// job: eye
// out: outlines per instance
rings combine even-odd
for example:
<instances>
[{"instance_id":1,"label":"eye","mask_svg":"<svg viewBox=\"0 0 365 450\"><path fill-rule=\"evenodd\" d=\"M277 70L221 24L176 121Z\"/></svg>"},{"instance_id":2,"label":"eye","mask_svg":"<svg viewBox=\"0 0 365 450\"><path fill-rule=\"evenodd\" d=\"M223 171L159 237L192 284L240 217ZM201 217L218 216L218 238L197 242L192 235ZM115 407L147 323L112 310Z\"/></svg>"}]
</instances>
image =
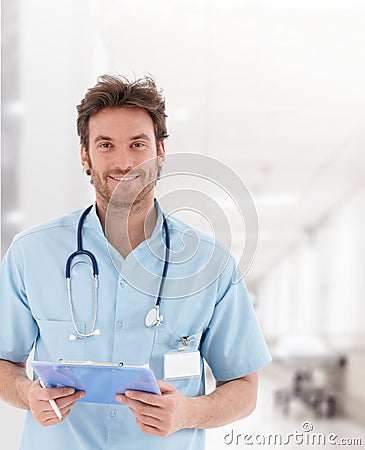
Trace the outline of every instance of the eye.
<instances>
[{"instance_id":1,"label":"eye","mask_svg":"<svg viewBox=\"0 0 365 450\"><path fill-rule=\"evenodd\" d=\"M106 150L111 148L112 147L111 143L107 142L102 142L98 144L98 148L102 150Z\"/></svg>"},{"instance_id":2,"label":"eye","mask_svg":"<svg viewBox=\"0 0 365 450\"><path fill-rule=\"evenodd\" d=\"M141 142L136 142L132 144L132 147L140 149L144 149L142 148L146 147L146 144Z\"/></svg>"}]
</instances>

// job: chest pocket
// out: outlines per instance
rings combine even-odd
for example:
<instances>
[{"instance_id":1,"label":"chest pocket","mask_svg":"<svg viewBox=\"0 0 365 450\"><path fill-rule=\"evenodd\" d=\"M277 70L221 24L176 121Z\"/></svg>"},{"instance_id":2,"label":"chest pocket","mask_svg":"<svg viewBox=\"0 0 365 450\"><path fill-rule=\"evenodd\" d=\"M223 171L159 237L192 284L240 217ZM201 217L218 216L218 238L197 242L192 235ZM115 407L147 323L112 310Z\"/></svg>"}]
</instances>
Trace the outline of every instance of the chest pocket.
<instances>
[{"instance_id":1,"label":"chest pocket","mask_svg":"<svg viewBox=\"0 0 365 450\"><path fill-rule=\"evenodd\" d=\"M200 349L202 331L191 333L182 333L178 334L175 332L162 328L156 328L156 332L151 361L151 367L159 379L163 379L163 375L164 356L166 352L182 349L181 351L194 351Z\"/></svg>"},{"instance_id":2,"label":"chest pocket","mask_svg":"<svg viewBox=\"0 0 365 450\"><path fill-rule=\"evenodd\" d=\"M85 360L85 339L71 341L69 338L70 334L75 334L74 327L72 321L42 320L37 320L39 331L36 346L36 358L39 360L56 362L60 359L77 360ZM76 322L77 327L80 332L85 333L85 322Z\"/></svg>"},{"instance_id":3,"label":"chest pocket","mask_svg":"<svg viewBox=\"0 0 365 450\"><path fill-rule=\"evenodd\" d=\"M179 350L188 352L200 350L202 334L203 330L196 332L192 332L180 333L162 328L157 328L150 366L157 378L163 380L164 378L164 355L168 352ZM185 378L168 380L171 384L186 396L196 396L204 394L204 377L202 356L201 361L200 365L201 369L201 374L197 377L189 377Z\"/></svg>"}]
</instances>

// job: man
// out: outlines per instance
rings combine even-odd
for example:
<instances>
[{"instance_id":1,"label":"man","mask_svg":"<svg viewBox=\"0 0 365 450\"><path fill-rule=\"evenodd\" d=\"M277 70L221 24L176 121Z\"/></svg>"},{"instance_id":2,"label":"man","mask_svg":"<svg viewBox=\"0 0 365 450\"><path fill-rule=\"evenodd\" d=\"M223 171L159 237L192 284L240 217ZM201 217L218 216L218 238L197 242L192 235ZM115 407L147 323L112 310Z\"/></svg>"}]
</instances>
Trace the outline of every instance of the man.
<instances>
[{"instance_id":1,"label":"man","mask_svg":"<svg viewBox=\"0 0 365 450\"><path fill-rule=\"evenodd\" d=\"M131 83L120 77L105 75L87 93L78 108L77 122L81 145L81 162L95 189L95 204L85 218L81 233L83 248L94 255L99 267L99 292L97 305L87 254L74 258L70 264L71 298L65 286L65 262L75 249L77 231L82 210L32 228L16 236L2 263L0 274L0 356L1 398L10 404L28 410L21 449L129 449L204 449L204 429L219 426L246 417L255 409L258 380L257 370L269 362L270 358L243 281L232 282L237 266L231 255L211 238L171 216L165 218L154 196L155 183L160 174L165 155L164 140L167 136L164 99L151 79L144 78ZM125 395L115 395L120 406L77 402L85 393L68 388L42 388L38 380L28 380L25 371L25 363L34 345L36 360L56 361L60 359L123 362L128 365L149 365L159 381L161 396L138 391L127 391ZM145 318L147 312L155 309L167 246L169 250L166 281L161 294L161 309L164 318L150 327ZM217 388L209 395L204 394L204 357L217 379ZM176 370L181 355L190 355L194 361ZM59 420L48 400L55 400L63 418Z\"/></svg>"}]
</instances>

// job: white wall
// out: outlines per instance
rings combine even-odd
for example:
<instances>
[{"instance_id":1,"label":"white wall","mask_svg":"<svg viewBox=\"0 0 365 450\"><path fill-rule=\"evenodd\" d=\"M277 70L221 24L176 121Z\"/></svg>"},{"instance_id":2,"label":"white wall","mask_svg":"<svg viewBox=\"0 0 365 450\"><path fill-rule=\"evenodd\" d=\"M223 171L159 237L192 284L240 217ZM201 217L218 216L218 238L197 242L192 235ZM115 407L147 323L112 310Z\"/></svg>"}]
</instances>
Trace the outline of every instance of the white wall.
<instances>
[{"instance_id":1,"label":"white wall","mask_svg":"<svg viewBox=\"0 0 365 450\"><path fill-rule=\"evenodd\" d=\"M76 130L76 106L88 88L95 83L97 75L108 71L107 61L97 35L97 26L94 14L93 1L85 0L78 1L66 0L64 2L37 0L31 2L23 1L21 34L22 52L21 82L24 105L24 120L23 143L20 158L21 164L19 177L20 181L20 208L22 215L22 228L83 206L91 196L88 181L83 177L79 156L79 142ZM45 207L34 208L34 198Z\"/></svg>"},{"instance_id":2,"label":"white wall","mask_svg":"<svg viewBox=\"0 0 365 450\"><path fill-rule=\"evenodd\" d=\"M257 292L259 308L258 313L268 341L276 341L288 335L295 333L304 335L318 331L319 324L316 317L318 305L318 294L315 283L316 262L315 255L315 248L306 240L307 244L294 249L271 269L269 274L257 288Z\"/></svg>"},{"instance_id":3,"label":"white wall","mask_svg":"<svg viewBox=\"0 0 365 450\"><path fill-rule=\"evenodd\" d=\"M365 201L365 186L363 185L353 194L343 206L340 211L318 234L317 244L319 256L323 255L319 264L320 271L318 275L322 288L322 300L325 305L325 314L323 318L323 332L331 338L339 346L344 342L355 347L365 348L365 340L360 338L365 338L365 323L363 319L365 315L365 304L364 300L365 280L363 271L365 266L365 240L364 235L365 213L364 209Z\"/></svg>"}]
</instances>

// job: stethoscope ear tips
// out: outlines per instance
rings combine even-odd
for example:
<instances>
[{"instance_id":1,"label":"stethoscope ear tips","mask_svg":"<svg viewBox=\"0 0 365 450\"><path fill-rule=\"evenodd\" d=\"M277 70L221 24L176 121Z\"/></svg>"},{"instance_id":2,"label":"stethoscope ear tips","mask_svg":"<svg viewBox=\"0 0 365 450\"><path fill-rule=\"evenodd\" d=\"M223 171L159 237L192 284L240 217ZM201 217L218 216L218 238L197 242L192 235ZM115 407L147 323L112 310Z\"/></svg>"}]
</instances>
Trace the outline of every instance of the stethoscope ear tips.
<instances>
[{"instance_id":1,"label":"stethoscope ear tips","mask_svg":"<svg viewBox=\"0 0 365 450\"><path fill-rule=\"evenodd\" d=\"M92 335L97 336L101 334L99 329L95 329L92 334Z\"/></svg>"},{"instance_id":2,"label":"stethoscope ear tips","mask_svg":"<svg viewBox=\"0 0 365 450\"><path fill-rule=\"evenodd\" d=\"M69 340L71 341L75 341L77 339L75 335L71 334L69 336Z\"/></svg>"}]
</instances>

